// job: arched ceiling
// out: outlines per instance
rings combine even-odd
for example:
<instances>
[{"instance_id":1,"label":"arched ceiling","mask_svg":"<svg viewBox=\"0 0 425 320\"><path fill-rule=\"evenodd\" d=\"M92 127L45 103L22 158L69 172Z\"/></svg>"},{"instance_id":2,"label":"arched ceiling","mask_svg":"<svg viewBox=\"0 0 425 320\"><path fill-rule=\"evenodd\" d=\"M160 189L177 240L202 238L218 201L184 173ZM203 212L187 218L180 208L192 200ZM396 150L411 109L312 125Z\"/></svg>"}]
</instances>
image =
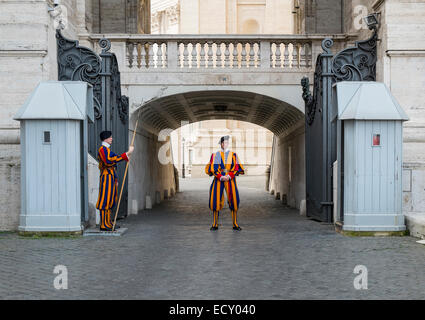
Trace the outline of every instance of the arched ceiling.
<instances>
[{"instance_id":1,"label":"arched ceiling","mask_svg":"<svg viewBox=\"0 0 425 320\"><path fill-rule=\"evenodd\" d=\"M136 113L140 111L140 123L144 126L146 130L156 133L166 128L175 129L180 127L182 123L187 121L191 123L201 121L217 119L228 119L249 122L259 125L272 131L274 134L279 135L303 118L304 114L294 107L282 101L266 96L250 92L232 91L199 91L195 92L184 93L168 96L151 101L141 107Z\"/></svg>"}]
</instances>

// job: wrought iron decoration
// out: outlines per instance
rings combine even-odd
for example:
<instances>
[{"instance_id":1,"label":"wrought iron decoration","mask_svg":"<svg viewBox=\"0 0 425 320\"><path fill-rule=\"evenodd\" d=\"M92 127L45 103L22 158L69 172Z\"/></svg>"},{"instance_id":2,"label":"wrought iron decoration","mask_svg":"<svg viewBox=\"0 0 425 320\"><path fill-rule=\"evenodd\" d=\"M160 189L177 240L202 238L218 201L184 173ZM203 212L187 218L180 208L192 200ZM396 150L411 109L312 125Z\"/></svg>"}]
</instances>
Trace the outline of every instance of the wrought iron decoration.
<instances>
[{"instance_id":1,"label":"wrought iron decoration","mask_svg":"<svg viewBox=\"0 0 425 320\"><path fill-rule=\"evenodd\" d=\"M90 49L84 46L80 46L78 40L71 40L64 37L58 28L56 32L57 43L58 79L61 81L69 80L74 81L84 81L89 83L93 86L94 100L94 111L96 119L101 119L103 114L102 109L101 97L102 93L102 58ZM120 74L115 54L108 52L111 48L111 42L104 38L99 41L99 45L102 50L101 56L111 56L111 88L110 86L111 95L116 95L116 102L111 104L113 109L115 104L119 107L120 120L125 123L128 113L128 98L121 97Z\"/></svg>"},{"instance_id":2,"label":"wrought iron decoration","mask_svg":"<svg viewBox=\"0 0 425 320\"><path fill-rule=\"evenodd\" d=\"M90 49L79 45L78 41L71 40L64 37L59 29L56 30L57 48L58 76L59 81L64 81L68 80L75 81L84 81L89 83L93 86L94 104L94 110L95 118L99 120L102 116L101 107L101 79L100 75L101 71L101 58Z\"/></svg>"},{"instance_id":3,"label":"wrought iron decoration","mask_svg":"<svg viewBox=\"0 0 425 320\"><path fill-rule=\"evenodd\" d=\"M343 81L376 81L377 44L378 37L377 32L377 25L372 25L368 27L374 32L369 39L362 41L357 41L354 46L341 51L332 59L332 72L334 75L334 79L336 82Z\"/></svg>"}]
</instances>

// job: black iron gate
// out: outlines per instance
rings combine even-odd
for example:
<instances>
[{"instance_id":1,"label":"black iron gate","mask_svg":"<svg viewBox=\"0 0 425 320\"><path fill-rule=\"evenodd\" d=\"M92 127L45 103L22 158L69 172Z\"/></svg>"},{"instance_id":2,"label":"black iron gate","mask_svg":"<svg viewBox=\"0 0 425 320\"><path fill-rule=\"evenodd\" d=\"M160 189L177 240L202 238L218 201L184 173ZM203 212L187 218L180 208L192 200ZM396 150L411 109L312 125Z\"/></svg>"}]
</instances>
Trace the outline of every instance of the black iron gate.
<instances>
[{"instance_id":1,"label":"black iron gate","mask_svg":"<svg viewBox=\"0 0 425 320\"><path fill-rule=\"evenodd\" d=\"M323 52L317 57L314 79L314 90L311 96L309 80L306 76L301 81L303 89L303 98L305 102L305 137L306 159L306 208L308 217L325 222L333 222L333 198L332 194L333 164L337 157L336 153L337 123L331 119L332 105L332 85L339 81L376 81L376 64L377 54L376 50L377 36L377 26L370 26L374 31L371 39L356 42L355 46L342 50L334 58L330 50L334 42L328 38L322 41ZM343 186L342 181L338 185Z\"/></svg>"},{"instance_id":2,"label":"black iron gate","mask_svg":"<svg viewBox=\"0 0 425 320\"><path fill-rule=\"evenodd\" d=\"M121 94L120 74L116 57L114 53L109 52L112 43L107 39L100 39L99 46L103 49L99 56L91 49L81 46L77 40L70 40L64 37L58 29L56 33L57 45L58 80L63 81L84 81L90 83L93 87L94 108L95 120L93 124L89 124L89 151L90 155L97 159L97 151L101 144L99 137L100 132L104 130L108 130L112 131L114 140L112 149L116 153L122 153L128 150L128 126L129 114L128 97ZM128 183L126 182L124 186L118 217L123 217L127 215L128 199ZM121 188L121 181L123 181L125 166L118 164L117 169L119 184L118 192Z\"/></svg>"}]
</instances>

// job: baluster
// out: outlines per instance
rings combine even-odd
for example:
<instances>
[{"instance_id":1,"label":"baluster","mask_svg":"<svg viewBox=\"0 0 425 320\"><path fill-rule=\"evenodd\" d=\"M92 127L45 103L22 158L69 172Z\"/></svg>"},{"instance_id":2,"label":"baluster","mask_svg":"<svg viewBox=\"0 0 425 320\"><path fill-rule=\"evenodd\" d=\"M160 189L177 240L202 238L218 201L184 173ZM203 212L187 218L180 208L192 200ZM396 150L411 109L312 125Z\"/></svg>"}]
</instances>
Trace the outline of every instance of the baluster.
<instances>
[{"instance_id":1,"label":"baluster","mask_svg":"<svg viewBox=\"0 0 425 320\"><path fill-rule=\"evenodd\" d=\"M230 42L225 42L224 45L225 45L224 58L224 66L225 68L229 68L230 66L230 49L229 51Z\"/></svg>"},{"instance_id":2,"label":"baluster","mask_svg":"<svg viewBox=\"0 0 425 320\"><path fill-rule=\"evenodd\" d=\"M299 53L301 54L299 56L300 66L298 67L303 68L306 66L306 61L305 48L305 44L300 44L300 51Z\"/></svg>"},{"instance_id":3,"label":"baluster","mask_svg":"<svg viewBox=\"0 0 425 320\"><path fill-rule=\"evenodd\" d=\"M168 55L168 46L167 42L164 42L162 45L162 68L167 68L168 66L167 67Z\"/></svg>"},{"instance_id":4,"label":"baluster","mask_svg":"<svg viewBox=\"0 0 425 320\"><path fill-rule=\"evenodd\" d=\"M182 43L178 43L177 47L178 59L178 66L179 68L183 68L183 58L182 49L181 49L184 44Z\"/></svg>"},{"instance_id":5,"label":"baluster","mask_svg":"<svg viewBox=\"0 0 425 320\"><path fill-rule=\"evenodd\" d=\"M262 56L261 53L262 47L261 47L262 45L260 41L259 41L257 45L257 53L256 66L257 68L260 64L260 68L262 66L261 61Z\"/></svg>"},{"instance_id":6,"label":"baluster","mask_svg":"<svg viewBox=\"0 0 425 320\"><path fill-rule=\"evenodd\" d=\"M205 66L206 61L205 60L205 47L204 49L205 43L200 42L200 51L199 62L199 66L200 68L204 68Z\"/></svg>"},{"instance_id":7,"label":"baluster","mask_svg":"<svg viewBox=\"0 0 425 320\"><path fill-rule=\"evenodd\" d=\"M189 54L188 47L189 43L183 43L183 66L184 68L188 68L189 66Z\"/></svg>"},{"instance_id":8,"label":"baluster","mask_svg":"<svg viewBox=\"0 0 425 320\"><path fill-rule=\"evenodd\" d=\"M164 42L162 47L163 51L162 49L163 55L163 68L168 68L168 42Z\"/></svg>"},{"instance_id":9,"label":"baluster","mask_svg":"<svg viewBox=\"0 0 425 320\"><path fill-rule=\"evenodd\" d=\"M276 48L276 43L272 42L270 42L270 68L275 68L276 60L276 54L275 56Z\"/></svg>"},{"instance_id":10,"label":"baluster","mask_svg":"<svg viewBox=\"0 0 425 320\"><path fill-rule=\"evenodd\" d=\"M289 57L289 43L284 43L285 47L284 54L284 65L283 63L284 68L289 68L290 64Z\"/></svg>"},{"instance_id":11,"label":"baluster","mask_svg":"<svg viewBox=\"0 0 425 320\"><path fill-rule=\"evenodd\" d=\"M231 67L233 68L237 68L238 63L237 60L237 54L238 56L237 47L237 43L234 43L233 41L232 46L232 60L231 58L232 62Z\"/></svg>"},{"instance_id":12,"label":"baluster","mask_svg":"<svg viewBox=\"0 0 425 320\"><path fill-rule=\"evenodd\" d=\"M153 43L152 45L151 43L152 49L152 68L157 68L158 62L158 45L157 43Z\"/></svg>"},{"instance_id":13,"label":"baluster","mask_svg":"<svg viewBox=\"0 0 425 320\"><path fill-rule=\"evenodd\" d=\"M197 68L197 51L196 49L197 43L191 43L190 61L190 68Z\"/></svg>"},{"instance_id":14,"label":"baluster","mask_svg":"<svg viewBox=\"0 0 425 320\"><path fill-rule=\"evenodd\" d=\"M153 48L154 42L148 42L148 68L154 68L154 55Z\"/></svg>"},{"instance_id":15,"label":"baluster","mask_svg":"<svg viewBox=\"0 0 425 320\"><path fill-rule=\"evenodd\" d=\"M294 43L293 45L292 60L292 68L299 68L299 45L298 43Z\"/></svg>"},{"instance_id":16,"label":"baluster","mask_svg":"<svg viewBox=\"0 0 425 320\"><path fill-rule=\"evenodd\" d=\"M162 43L158 42L157 45L157 57L156 68L162 68L163 66L163 58Z\"/></svg>"},{"instance_id":17,"label":"baluster","mask_svg":"<svg viewBox=\"0 0 425 320\"><path fill-rule=\"evenodd\" d=\"M259 68L258 67L260 61L259 58L260 56L259 43L256 42L254 45L254 64L255 68Z\"/></svg>"},{"instance_id":18,"label":"baluster","mask_svg":"<svg viewBox=\"0 0 425 320\"><path fill-rule=\"evenodd\" d=\"M132 68L133 64L133 54L134 44L130 42L131 43L127 43L127 53L128 67L131 68Z\"/></svg>"},{"instance_id":19,"label":"baluster","mask_svg":"<svg viewBox=\"0 0 425 320\"><path fill-rule=\"evenodd\" d=\"M217 43L216 44L216 68L218 68L222 67L222 59L221 46L221 42Z\"/></svg>"},{"instance_id":20,"label":"baluster","mask_svg":"<svg viewBox=\"0 0 425 320\"><path fill-rule=\"evenodd\" d=\"M145 48L144 56L144 60L141 62L143 67L149 68L149 43L147 42L145 43L144 44L144 50Z\"/></svg>"},{"instance_id":21,"label":"baluster","mask_svg":"<svg viewBox=\"0 0 425 320\"><path fill-rule=\"evenodd\" d=\"M243 66L246 67L247 65L247 58L246 47L246 43L241 43L241 63L240 67L242 68Z\"/></svg>"},{"instance_id":22,"label":"baluster","mask_svg":"<svg viewBox=\"0 0 425 320\"><path fill-rule=\"evenodd\" d=\"M146 64L144 63L146 62L145 59L146 53L145 48L146 50L146 44L142 42L143 43L139 43L137 47L137 65L139 69L141 68L145 68Z\"/></svg>"},{"instance_id":23,"label":"baluster","mask_svg":"<svg viewBox=\"0 0 425 320\"><path fill-rule=\"evenodd\" d=\"M311 64L312 57L311 54L310 45L311 44L307 43L305 45L305 64L306 68L310 68Z\"/></svg>"},{"instance_id":24,"label":"baluster","mask_svg":"<svg viewBox=\"0 0 425 320\"><path fill-rule=\"evenodd\" d=\"M244 47L244 44L242 43L238 43L237 48L238 46L237 52L238 50L238 68L242 68L243 66L243 59L244 57L242 55L242 51ZM245 54L246 56L246 51Z\"/></svg>"},{"instance_id":25,"label":"baluster","mask_svg":"<svg viewBox=\"0 0 425 320\"><path fill-rule=\"evenodd\" d=\"M255 67L255 59L254 44L255 43L251 42L249 44L249 62L248 67Z\"/></svg>"},{"instance_id":26,"label":"baluster","mask_svg":"<svg viewBox=\"0 0 425 320\"><path fill-rule=\"evenodd\" d=\"M282 58L281 43L280 43L276 45L276 67L280 69L282 68Z\"/></svg>"},{"instance_id":27,"label":"baluster","mask_svg":"<svg viewBox=\"0 0 425 320\"><path fill-rule=\"evenodd\" d=\"M213 44L210 40L208 43L207 41L208 49L208 58L207 67L209 68L213 68L213 51L212 46Z\"/></svg>"}]
</instances>

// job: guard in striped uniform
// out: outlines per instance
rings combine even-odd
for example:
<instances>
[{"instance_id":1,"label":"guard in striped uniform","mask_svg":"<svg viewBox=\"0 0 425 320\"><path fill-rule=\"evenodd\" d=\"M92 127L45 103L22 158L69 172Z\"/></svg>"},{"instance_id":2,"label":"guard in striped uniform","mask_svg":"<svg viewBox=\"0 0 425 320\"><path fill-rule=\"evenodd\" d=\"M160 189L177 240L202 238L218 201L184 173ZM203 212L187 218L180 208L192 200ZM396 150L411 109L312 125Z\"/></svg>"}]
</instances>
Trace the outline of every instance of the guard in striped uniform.
<instances>
[{"instance_id":1,"label":"guard in striped uniform","mask_svg":"<svg viewBox=\"0 0 425 320\"><path fill-rule=\"evenodd\" d=\"M99 193L96 207L100 212L100 230L105 231L112 231L113 227L111 217L111 212L117 202L118 177L116 170L116 164L122 161L127 161L129 160L128 156L133 152L134 147L130 146L129 151L120 155L117 155L110 150L111 145L113 140L111 131L103 131L99 134L102 141L102 146L99 148L97 157L99 165L98 166L100 171L99 188Z\"/></svg>"},{"instance_id":2,"label":"guard in striped uniform","mask_svg":"<svg viewBox=\"0 0 425 320\"><path fill-rule=\"evenodd\" d=\"M244 174L244 169L240 162L236 153L232 152L228 149L228 144L229 136L225 136L220 139L221 148L222 149L211 155L210 161L205 168L205 173L214 178L210 187L209 196L209 207L213 212L213 224L210 230L218 230L218 225L219 213L222 209L224 204L224 189L226 192L227 199L232 216L233 229L240 231L241 229L237 222L237 213L239 206L240 199L236 181L236 177L240 174Z\"/></svg>"}]
</instances>

